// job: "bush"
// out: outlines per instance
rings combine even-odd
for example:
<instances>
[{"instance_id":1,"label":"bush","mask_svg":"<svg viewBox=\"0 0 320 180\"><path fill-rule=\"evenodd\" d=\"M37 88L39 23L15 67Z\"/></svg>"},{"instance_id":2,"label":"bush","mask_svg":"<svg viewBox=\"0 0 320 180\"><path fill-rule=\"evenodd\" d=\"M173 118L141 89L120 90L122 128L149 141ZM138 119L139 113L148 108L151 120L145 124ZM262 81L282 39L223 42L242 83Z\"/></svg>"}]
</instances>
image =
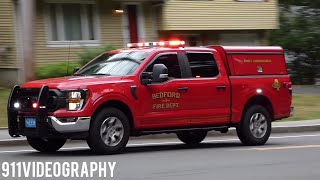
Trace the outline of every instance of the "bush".
<instances>
[{"instance_id":1,"label":"bush","mask_svg":"<svg viewBox=\"0 0 320 180\"><path fill-rule=\"evenodd\" d=\"M69 67L67 62L63 62L63 63L52 64L41 66L36 68L36 78L39 79L44 79L48 78L61 77L71 75L73 74L73 71L75 67L81 67L81 64L69 63Z\"/></svg>"},{"instance_id":2,"label":"bush","mask_svg":"<svg viewBox=\"0 0 320 180\"><path fill-rule=\"evenodd\" d=\"M72 75L75 67L81 67L93 59L97 56L105 52L116 49L111 46L107 46L103 48L87 49L77 55L81 58L80 59L79 63L71 63L70 62L69 67L67 62L53 64L45 65L36 68L36 78L39 79L52 78L57 77L61 77L65 76Z\"/></svg>"},{"instance_id":3,"label":"bush","mask_svg":"<svg viewBox=\"0 0 320 180\"><path fill-rule=\"evenodd\" d=\"M80 57L80 62L79 62L82 66L84 65L99 55L105 52L112 50L116 49L115 48L111 46L106 46L102 48L88 49L86 49L82 52L77 55Z\"/></svg>"}]
</instances>

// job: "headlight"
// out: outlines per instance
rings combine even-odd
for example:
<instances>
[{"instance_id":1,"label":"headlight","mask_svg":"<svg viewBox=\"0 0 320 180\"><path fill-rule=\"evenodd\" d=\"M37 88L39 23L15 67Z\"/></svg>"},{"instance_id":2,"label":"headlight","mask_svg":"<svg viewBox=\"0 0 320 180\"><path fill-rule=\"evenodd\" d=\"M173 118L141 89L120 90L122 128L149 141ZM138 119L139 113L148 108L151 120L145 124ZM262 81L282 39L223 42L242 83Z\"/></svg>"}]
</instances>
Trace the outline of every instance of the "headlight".
<instances>
[{"instance_id":1,"label":"headlight","mask_svg":"<svg viewBox=\"0 0 320 180\"><path fill-rule=\"evenodd\" d=\"M83 91L70 91L68 94L68 110L71 111L77 111L81 110L84 105L87 98L88 93L89 92L85 90Z\"/></svg>"}]
</instances>

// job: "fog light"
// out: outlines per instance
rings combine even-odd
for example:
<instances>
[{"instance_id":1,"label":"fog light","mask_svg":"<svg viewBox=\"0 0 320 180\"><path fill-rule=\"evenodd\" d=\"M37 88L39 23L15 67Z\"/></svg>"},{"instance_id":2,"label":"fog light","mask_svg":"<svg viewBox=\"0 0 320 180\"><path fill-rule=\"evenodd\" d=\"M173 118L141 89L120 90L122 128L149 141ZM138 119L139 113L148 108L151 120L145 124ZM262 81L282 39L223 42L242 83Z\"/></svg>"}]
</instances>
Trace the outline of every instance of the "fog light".
<instances>
[{"instance_id":1,"label":"fog light","mask_svg":"<svg viewBox=\"0 0 320 180\"><path fill-rule=\"evenodd\" d=\"M14 108L18 109L19 107L20 109L20 103L16 102L14 104Z\"/></svg>"},{"instance_id":2,"label":"fog light","mask_svg":"<svg viewBox=\"0 0 320 180\"><path fill-rule=\"evenodd\" d=\"M72 122L76 122L78 118L59 118L60 122L68 123Z\"/></svg>"}]
</instances>

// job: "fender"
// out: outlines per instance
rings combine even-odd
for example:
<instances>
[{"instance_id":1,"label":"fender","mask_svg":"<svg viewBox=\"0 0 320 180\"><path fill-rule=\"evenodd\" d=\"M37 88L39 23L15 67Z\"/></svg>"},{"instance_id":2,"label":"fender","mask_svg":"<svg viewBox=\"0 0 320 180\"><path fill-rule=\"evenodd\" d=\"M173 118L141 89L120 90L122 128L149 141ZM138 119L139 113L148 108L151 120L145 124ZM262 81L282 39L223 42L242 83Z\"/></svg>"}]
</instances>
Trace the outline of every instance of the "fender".
<instances>
[{"instance_id":1,"label":"fender","mask_svg":"<svg viewBox=\"0 0 320 180\"><path fill-rule=\"evenodd\" d=\"M120 101L127 105L130 109L132 113L133 117L134 116L136 111L135 112L134 106L132 102L132 100L123 94L116 92L112 92L104 94L103 94L93 101L92 108L92 112L94 112L104 103L108 101L115 100Z\"/></svg>"},{"instance_id":2,"label":"fender","mask_svg":"<svg viewBox=\"0 0 320 180\"><path fill-rule=\"evenodd\" d=\"M245 107L247 104L253 97L258 96L263 96L267 98L270 102L272 106L273 111L275 111L275 104L273 101L271 93L269 89L267 88L250 88L250 91L248 88L247 91L240 92L242 93L241 98L240 98L237 100L233 100L234 105L232 108L232 123L235 124L241 121L242 116L245 109ZM261 89L262 91L261 93L256 91L258 90L256 89Z\"/></svg>"}]
</instances>

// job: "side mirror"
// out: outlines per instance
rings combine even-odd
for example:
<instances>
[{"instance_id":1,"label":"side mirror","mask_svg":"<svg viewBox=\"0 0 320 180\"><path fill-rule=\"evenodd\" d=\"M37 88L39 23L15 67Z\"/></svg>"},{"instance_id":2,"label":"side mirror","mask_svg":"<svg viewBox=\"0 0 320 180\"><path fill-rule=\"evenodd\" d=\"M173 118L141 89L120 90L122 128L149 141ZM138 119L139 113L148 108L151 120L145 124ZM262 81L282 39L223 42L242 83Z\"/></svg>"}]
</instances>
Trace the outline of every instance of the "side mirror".
<instances>
[{"instance_id":1,"label":"side mirror","mask_svg":"<svg viewBox=\"0 0 320 180\"><path fill-rule=\"evenodd\" d=\"M153 71L152 75L153 77L152 82L163 82L168 80L168 71L167 67L163 64L155 64L153 67Z\"/></svg>"},{"instance_id":2,"label":"side mirror","mask_svg":"<svg viewBox=\"0 0 320 180\"><path fill-rule=\"evenodd\" d=\"M79 70L80 70L80 67L75 67L73 71L73 75L74 74Z\"/></svg>"}]
</instances>

